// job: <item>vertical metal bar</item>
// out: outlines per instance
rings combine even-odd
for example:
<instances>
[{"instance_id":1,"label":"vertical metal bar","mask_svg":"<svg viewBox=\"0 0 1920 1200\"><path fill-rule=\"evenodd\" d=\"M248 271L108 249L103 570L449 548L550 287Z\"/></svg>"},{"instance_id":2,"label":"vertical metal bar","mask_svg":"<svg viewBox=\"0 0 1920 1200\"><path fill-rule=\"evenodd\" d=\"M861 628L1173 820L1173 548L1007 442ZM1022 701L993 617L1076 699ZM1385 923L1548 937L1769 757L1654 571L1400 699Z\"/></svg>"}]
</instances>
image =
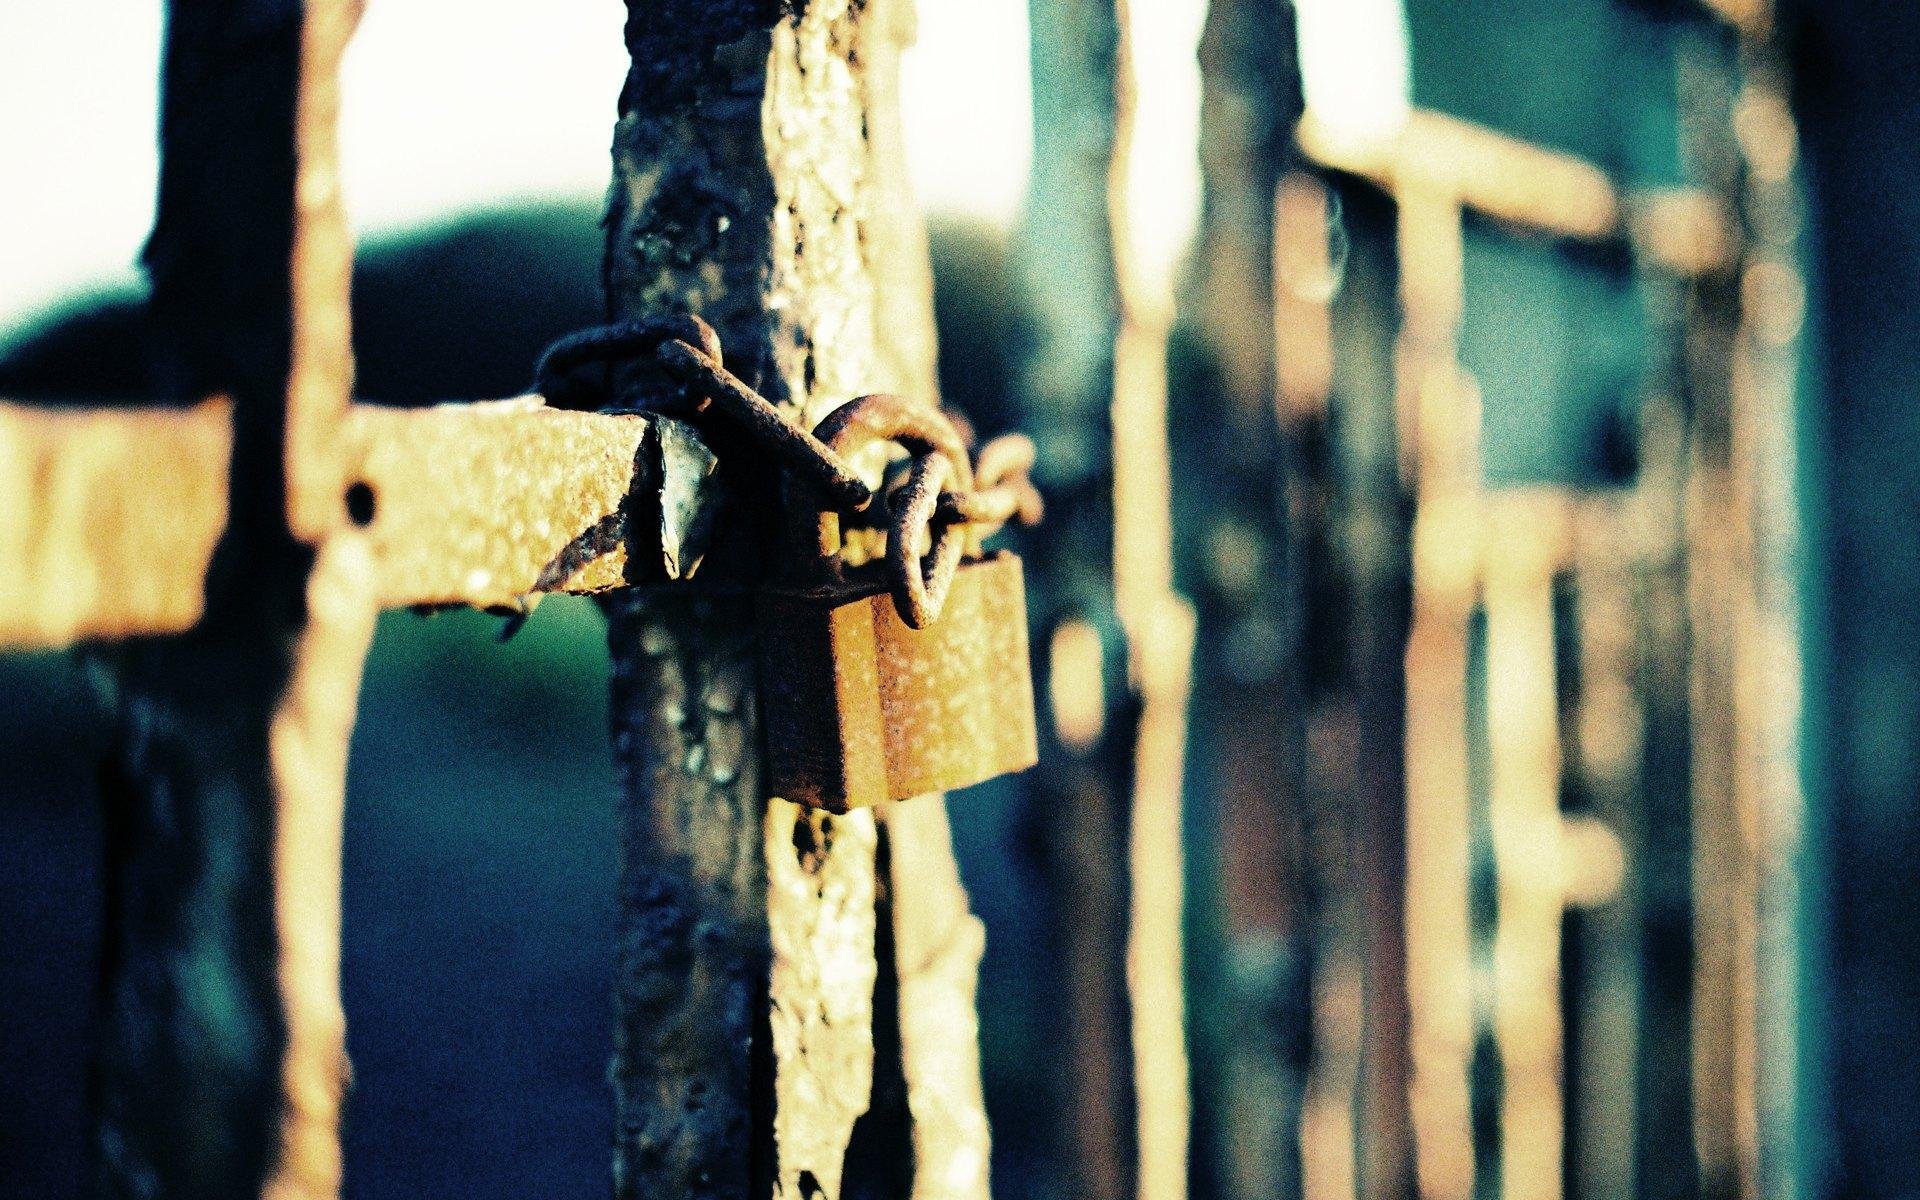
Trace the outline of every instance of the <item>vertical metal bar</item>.
<instances>
[{"instance_id":1,"label":"vertical metal bar","mask_svg":"<svg viewBox=\"0 0 1920 1200\"><path fill-rule=\"evenodd\" d=\"M1408 729L1413 505L1403 466L1404 417L1395 411L1405 392L1394 335L1398 281L1397 207L1365 185L1340 189L1345 227L1351 238L1346 282L1336 300L1339 352L1334 361L1341 434L1336 445L1343 502L1341 530L1354 601L1348 664L1354 695L1354 780L1351 867L1355 957L1359 960L1360 1024L1353 1118L1357 1148L1354 1187L1358 1196L1401 1198L1415 1194L1415 1161L1409 1105L1411 1020L1407 913Z\"/></svg>"},{"instance_id":2,"label":"vertical metal bar","mask_svg":"<svg viewBox=\"0 0 1920 1200\"><path fill-rule=\"evenodd\" d=\"M1636 636L1641 646L1635 684L1641 701L1643 733L1635 765L1640 777L1637 818L1628 841L1637 850L1632 901L1638 909L1642 981L1637 1001L1642 1037L1636 1054L1635 1187L1650 1200L1687 1200L1698 1195L1698 1174L1692 1122L1692 926L1691 713L1688 684L1690 645L1687 607L1685 520L1686 454L1685 419L1679 410L1682 365L1676 360L1671 392L1655 393L1645 405L1640 500L1646 509L1644 542L1635 549Z\"/></svg>"},{"instance_id":3,"label":"vertical metal bar","mask_svg":"<svg viewBox=\"0 0 1920 1200\"><path fill-rule=\"evenodd\" d=\"M1741 514L1739 554L1745 568L1733 665L1736 702L1736 780L1752 816L1756 895L1749 989L1753 1026L1742 1084L1752 1093L1751 1110L1743 1114L1741 1157L1749 1196L1786 1200L1802 1191L1797 1128L1801 1007L1797 992L1806 949L1799 926L1805 806L1801 756L1803 654L1797 639L1803 613L1795 572L1805 550L1795 502L1803 471L1795 443L1807 289L1799 237L1802 207L1798 133L1790 110L1779 46L1763 35L1750 38L1744 49L1746 86L1736 100L1735 119L1745 178L1739 197L1748 240L1742 262L1742 314L1734 361L1732 464L1734 497Z\"/></svg>"},{"instance_id":4,"label":"vertical metal bar","mask_svg":"<svg viewBox=\"0 0 1920 1200\"><path fill-rule=\"evenodd\" d=\"M623 942L614 1080L619 1104L614 1174L618 1196L838 1196L847 1149L874 1076L875 874L878 831L871 811L836 817L801 809L761 791L752 646L783 631L755 628L750 604L724 595L635 591L607 601L614 666L613 730L626 791ZM917 230L879 210L903 202L892 79L906 14L881 4L633 3L625 36L633 59L616 130L606 272L611 310L622 317L692 308L720 329L731 369L809 424L841 400L894 383L924 384L932 346ZM983 1195L987 1147L969 1013L980 930L964 910L937 800L920 798L889 814L893 943L898 961L901 1053L915 1129L917 1195ZM721 455L734 520L703 569L720 584L750 584L769 550L778 493ZM635 369L621 387L638 399L652 382Z\"/></svg>"},{"instance_id":5,"label":"vertical metal bar","mask_svg":"<svg viewBox=\"0 0 1920 1200\"><path fill-rule=\"evenodd\" d=\"M1170 274L1143 259L1127 193L1135 95L1129 12L1115 0L1036 0L1029 6L1035 83L1035 173L1022 242L1036 338L1028 353L1025 398L1042 445L1038 476L1057 499L1036 551L1056 651L1076 642L1086 623L1123 644L1123 687L1108 690L1092 678L1047 684L1055 696L1102 694L1107 711L1070 745L1056 711L1054 767L1036 788L1056 793L1053 836L1064 871L1057 919L1071 974L1073 1067L1060 1088L1075 1191L1092 1196L1180 1196L1187 1186L1187 1045L1181 913L1185 892L1180 805L1193 614L1173 591L1165 403L1165 353L1173 309ZM1130 866L1123 880L1111 868L1122 855Z\"/></svg>"},{"instance_id":6,"label":"vertical metal bar","mask_svg":"<svg viewBox=\"0 0 1920 1200\"><path fill-rule=\"evenodd\" d=\"M1337 650L1348 648L1342 636L1322 637L1346 621L1352 594L1340 589L1337 559L1339 505L1331 413L1334 367L1331 301L1341 288L1347 259L1345 225L1329 187L1303 172L1281 178L1273 202L1272 260L1275 388L1284 475L1282 509L1290 574L1287 621L1300 715L1291 752L1299 757L1300 794L1295 861L1302 896L1300 968L1310 1007L1292 1031L1306 1064L1298 1123L1299 1193L1304 1200L1356 1200L1356 1134L1353 1107L1362 1040L1361 974L1353 939L1353 888L1346 872L1356 791L1357 689Z\"/></svg>"},{"instance_id":7,"label":"vertical metal bar","mask_svg":"<svg viewBox=\"0 0 1920 1200\"><path fill-rule=\"evenodd\" d=\"M1326 400L1324 386L1306 403L1279 383L1300 376L1294 349L1313 344L1311 312L1281 300L1282 242L1309 269L1316 239L1324 272L1327 231L1324 207L1298 215L1285 230L1276 195L1293 156L1292 133L1302 106L1292 6L1282 0L1213 0L1200 46L1203 198L1200 236L1187 288L1194 315L1183 324L1200 361L1181 378L1173 454L1182 467L1176 503L1186 575L1199 612L1194 742L1206 782L1199 795L1217 852L1192 857L1219 864L1196 888L1223 925L1224 986L1195 988L1195 1083L1227 1196L1280 1200L1302 1193L1302 1111L1307 1080L1319 908L1309 831L1306 543L1313 505L1302 444ZM1324 306L1320 307L1320 348L1325 350Z\"/></svg>"},{"instance_id":8,"label":"vertical metal bar","mask_svg":"<svg viewBox=\"0 0 1920 1200\"><path fill-rule=\"evenodd\" d=\"M1688 73L1686 103L1704 117L1686 149L1736 221L1740 245L1731 270L1710 274L1694 285L1688 339L1693 395L1691 440L1689 594L1693 620L1695 729L1696 955L1694 983L1695 1117L1702 1193L1736 1198L1795 1191L1796 978L1804 930L1796 930L1801 820L1798 738L1801 660L1796 641L1799 607L1792 571L1798 534L1792 500L1798 473L1794 441L1794 394L1806 290L1798 260L1798 141L1767 4L1744 13L1739 32L1708 42L1709 56Z\"/></svg>"},{"instance_id":9,"label":"vertical metal bar","mask_svg":"<svg viewBox=\"0 0 1920 1200\"><path fill-rule=\"evenodd\" d=\"M1736 482L1735 441L1743 404L1738 357L1743 304L1738 271L1711 273L1691 282L1687 297L1685 354L1688 408L1685 508L1693 857L1693 1127L1701 1193L1704 1197L1748 1200L1756 1187L1754 1052L1759 819L1750 779L1740 764L1751 710L1740 695L1739 660L1750 629L1751 515ZM1736 205L1741 165L1730 117L1737 100L1731 37L1717 45L1719 62L1688 72L1693 133L1685 145L1690 167Z\"/></svg>"},{"instance_id":10,"label":"vertical metal bar","mask_svg":"<svg viewBox=\"0 0 1920 1200\"><path fill-rule=\"evenodd\" d=\"M1477 421L1470 385L1456 364L1456 342L1463 286L1461 211L1457 195L1428 181L1402 180L1397 185L1403 323L1400 370L1403 448L1415 472L1416 508L1413 531L1413 616L1406 647L1406 951L1412 1075L1409 1091L1422 1200L1463 1200L1472 1194L1475 1172L1468 1079L1474 1036L1469 908L1469 802L1467 761L1468 624L1477 598L1480 542Z\"/></svg>"},{"instance_id":11,"label":"vertical metal bar","mask_svg":"<svg viewBox=\"0 0 1920 1200\"><path fill-rule=\"evenodd\" d=\"M95 1193L332 1197L341 1177L336 1123L346 1067L338 984L340 825L347 743L374 609L363 546L329 536L343 520L339 471L307 471L337 452L331 423L349 402L348 274L351 252L339 206L333 127L337 63L358 6L329 0L267 6L177 1L170 10L162 119L163 162L158 217L147 252L167 397L180 403L225 393L236 403L229 519L209 573L204 619L183 637L136 642L119 650L119 752L108 776L110 903L105 1015L95 1078Z\"/></svg>"},{"instance_id":12,"label":"vertical metal bar","mask_svg":"<svg viewBox=\"0 0 1920 1200\"><path fill-rule=\"evenodd\" d=\"M1577 658L1565 760L1587 810L1585 818L1619 839L1619 874L1612 892L1581 912L1578 933L1583 963L1578 989L1579 1024L1568 1045L1579 1068L1568 1072L1568 1128L1577 1132L1570 1161L1570 1194L1578 1200L1606 1200L1634 1193L1638 1158L1635 1096L1639 1087L1641 1047L1646 1034L1639 1003L1646 968L1639 943L1645 915L1639 896L1643 863L1638 832L1644 776L1638 768L1646 715L1637 689L1641 647L1634 605L1634 571L1649 515L1642 496L1628 494L1583 499L1575 518L1573 566Z\"/></svg>"},{"instance_id":13,"label":"vertical metal bar","mask_svg":"<svg viewBox=\"0 0 1920 1200\"><path fill-rule=\"evenodd\" d=\"M1501 1064L1500 1177L1503 1195L1556 1200L1562 1192L1565 1121L1562 1090L1561 933L1564 870L1561 843L1559 706L1557 701L1554 579L1563 559L1564 519L1551 495L1503 494L1487 499L1485 587L1486 645L1486 716L1489 772L1488 815L1496 876L1497 922L1493 941L1494 1033Z\"/></svg>"},{"instance_id":14,"label":"vertical metal bar","mask_svg":"<svg viewBox=\"0 0 1920 1200\"><path fill-rule=\"evenodd\" d=\"M1187 1193L1190 1106L1185 1003L1183 785L1188 694L1194 639L1194 612L1173 587L1172 485L1168 441L1167 355L1174 312L1172 263L1150 263L1140 244L1146 231L1135 215L1129 170L1139 136L1140 91L1133 17L1127 0L1116 0L1115 135L1107 185L1119 321L1115 337L1111 408L1114 608L1128 647L1128 674L1137 704L1131 763L1131 808L1128 860L1131 885L1126 952L1137 1133L1137 1195L1144 1200L1181 1200Z\"/></svg>"},{"instance_id":15,"label":"vertical metal bar","mask_svg":"<svg viewBox=\"0 0 1920 1200\"><path fill-rule=\"evenodd\" d=\"M1752 1008L1744 982L1752 978L1754 876L1752 813L1736 784L1733 664L1736 638L1734 604L1741 577L1735 559L1738 517L1732 495L1728 374L1735 317L1725 286L1708 288L1721 294L1695 313L1690 336L1696 354L1688 488L1688 602L1691 634L1692 788L1694 831L1694 1122L1703 1196L1728 1200L1751 1195L1738 1148L1751 1115L1751 1090L1741 1086L1751 1046Z\"/></svg>"},{"instance_id":16,"label":"vertical metal bar","mask_svg":"<svg viewBox=\"0 0 1920 1200\"><path fill-rule=\"evenodd\" d=\"M1129 14L1124 0L1037 0L1029 9L1034 38L1036 166L1027 230L1034 241L1027 282L1039 329L1029 362L1028 397L1042 440L1042 479L1056 485L1055 526L1037 557L1062 610L1110 627L1125 647L1125 688L1074 765L1063 763L1050 787L1076 787L1057 840L1075 879L1062 892L1080 892L1093 920L1060 919L1077 979L1070 1028L1077 1056L1066 1131L1075 1142L1075 1186L1086 1195L1172 1197L1185 1195L1189 1112L1182 929L1184 889L1181 800L1192 614L1173 590L1165 356L1173 309L1171 275L1140 256L1128 189L1136 98ZM1123 882L1112 867L1123 852L1129 867Z\"/></svg>"},{"instance_id":17,"label":"vertical metal bar","mask_svg":"<svg viewBox=\"0 0 1920 1200\"><path fill-rule=\"evenodd\" d=\"M343 1173L338 1128L347 1069L340 983L342 852L347 757L365 659L379 608L370 545L348 519L345 499L359 450L344 433L353 387L351 292L353 249L342 195L338 133L340 64L361 12L361 0L303 0L291 281L293 328L284 449L287 493L286 520L294 536L317 549L306 583L305 617L291 678L274 718L270 750L279 806L274 857L280 981L287 1018L287 1046L282 1081L287 1100L278 1168L264 1192L277 1200L325 1200L338 1194Z\"/></svg>"},{"instance_id":18,"label":"vertical metal bar","mask_svg":"<svg viewBox=\"0 0 1920 1200\"><path fill-rule=\"evenodd\" d=\"M1063 1148L1064 1188L1089 1200L1124 1200L1137 1189L1128 1001L1122 954L1128 924L1129 876L1115 867L1126 855L1133 711L1111 665L1121 638L1112 600L1111 405L1118 317L1111 217L1106 201L1115 147L1115 59L1120 34L1111 0L1030 0L1034 158L1023 223L1015 242L1022 300L1030 317L1030 341L1018 379L1023 424L1034 433L1039 453L1034 475L1049 497L1048 521L1033 536L1033 584L1050 708L1040 766L1023 786L1048 862L1046 932L1059 948L1064 1053L1045 1081L1059 1116L1046 1141Z\"/></svg>"}]
</instances>

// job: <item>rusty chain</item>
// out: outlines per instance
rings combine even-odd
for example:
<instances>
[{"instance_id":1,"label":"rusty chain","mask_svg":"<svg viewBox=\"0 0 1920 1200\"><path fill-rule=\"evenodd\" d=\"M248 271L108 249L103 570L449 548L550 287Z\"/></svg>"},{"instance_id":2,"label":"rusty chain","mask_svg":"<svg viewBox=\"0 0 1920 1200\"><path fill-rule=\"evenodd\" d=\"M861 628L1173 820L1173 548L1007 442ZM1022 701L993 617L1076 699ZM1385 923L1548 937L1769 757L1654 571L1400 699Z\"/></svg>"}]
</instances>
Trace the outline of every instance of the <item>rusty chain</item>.
<instances>
[{"instance_id":1,"label":"rusty chain","mask_svg":"<svg viewBox=\"0 0 1920 1200\"><path fill-rule=\"evenodd\" d=\"M886 555L892 592L902 620L917 630L936 622L966 550L1012 521L1031 526L1043 517L1043 501L1028 476L1036 455L1032 440L1021 434L1005 434L984 444L973 462L955 422L939 411L887 394L864 395L832 411L811 432L791 422L782 411L725 367L719 334L704 319L692 314L594 327L562 338L547 349L536 368L534 390L562 406L583 393L604 397L611 384L605 377L596 388L577 379L582 368L650 354L682 387L678 409L692 416L716 409L820 499L820 511L848 515L868 510L876 492L850 467L841 449L875 440L898 442L910 455L906 481L892 496Z\"/></svg>"}]
</instances>

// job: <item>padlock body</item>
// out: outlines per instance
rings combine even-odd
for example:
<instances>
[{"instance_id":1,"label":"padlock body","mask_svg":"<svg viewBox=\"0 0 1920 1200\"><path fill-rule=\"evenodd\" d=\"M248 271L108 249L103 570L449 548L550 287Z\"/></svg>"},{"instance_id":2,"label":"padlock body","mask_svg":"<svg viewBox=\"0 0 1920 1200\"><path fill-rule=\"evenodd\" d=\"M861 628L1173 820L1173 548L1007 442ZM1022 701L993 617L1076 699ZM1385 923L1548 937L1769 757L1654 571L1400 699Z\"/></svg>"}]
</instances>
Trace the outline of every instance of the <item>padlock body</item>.
<instances>
[{"instance_id":1,"label":"padlock body","mask_svg":"<svg viewBox=\"0 0 1920 1200\"><path fill-rule=\"evenodd\" d=\"M902 621L890 593L875 585L857 589L787 590L772 587L760 593L760 688L771 794L833 812L959 788L1032 766L1038 759L1022 568L1017 556L1003 551L960 566L940 617L919 631Z\"/></svg>"}]
</instances>

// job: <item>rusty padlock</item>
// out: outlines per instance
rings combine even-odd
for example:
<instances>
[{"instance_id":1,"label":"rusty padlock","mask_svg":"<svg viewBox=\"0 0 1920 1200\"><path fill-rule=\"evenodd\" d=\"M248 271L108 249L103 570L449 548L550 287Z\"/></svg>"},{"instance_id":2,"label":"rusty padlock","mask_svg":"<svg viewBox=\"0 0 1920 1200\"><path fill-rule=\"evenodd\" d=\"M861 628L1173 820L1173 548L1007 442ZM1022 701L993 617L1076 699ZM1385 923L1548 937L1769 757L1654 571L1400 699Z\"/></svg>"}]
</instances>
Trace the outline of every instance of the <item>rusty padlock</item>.
<instances>
[{"instance_id":1,"label":"rusty padlock","mask_svg":"<svg viewBox=\"0 0 1920 1200\"><path fill-rule=\"evenodd\" d=\"M813 433L843 459L876 440L895 441L916 455L908 499L890 532L888 560L850 569L842 562L839 517L828 505L794 515L789 561L757 598L760 621L760 689L771 794L833 812L963 787L1034 765L1037 749L1022 567L1017 556L1003 550L961 562L967 539L957 526L935 534L929 567L922 567L912 525L926 524L947 472L959 493L972 485L966 451L949 423L937 413L892 396L868 396L834 410Z\"/></svg>"}]
</instances>

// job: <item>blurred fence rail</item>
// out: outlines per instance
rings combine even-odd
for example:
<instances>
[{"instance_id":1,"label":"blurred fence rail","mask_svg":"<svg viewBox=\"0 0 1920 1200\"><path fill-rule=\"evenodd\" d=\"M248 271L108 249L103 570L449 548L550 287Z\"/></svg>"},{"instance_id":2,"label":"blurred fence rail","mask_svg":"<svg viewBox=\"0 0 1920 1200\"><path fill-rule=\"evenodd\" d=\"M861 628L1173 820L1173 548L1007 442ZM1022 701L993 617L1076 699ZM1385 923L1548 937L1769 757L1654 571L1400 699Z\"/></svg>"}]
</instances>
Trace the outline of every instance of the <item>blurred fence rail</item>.
<instances>
[{"instance_id":1,"label":"blurred fence rail","mask_svg":"<svg viewBox=\"0 0 1920 1200\"><path fill-rule=\"evenodd\" d=\"M1066 985L1045 1025L1066 1040L1032 1075L1072 1195L1178 1200L1192 1181L1231 1200L1753 1199L1794 1195L1795 1001L1764 955L1795 941L1799 704L1792 414L1802 319L1795 131L1763 6L1728 0L1679 90L1690 186L1637 190L1596 163L1426 107L1387 137L1355 137L1305 107L1290 6L1213 0L1202 48L1205 211L1184 289L1137 261L1138 218L1119 183L1142 127L1125 2L1033 0L1037 184L1020 245L1030 332L1016 406L1039 438L1055 519L1032 543L1052 746L1021 800L1050 857L1042 929ZM338 976L341 782L361 658L380 607L459 605L524 612L541 591L608 594L625 825L615 1186L619 1195L981 1197L989 1182L973 988L983 937L960 883L939 798L839 821L762 797L745 616L737 601L628 594L674 575L687 514L659 511L675 484L709 501L652 416L553 410L536 396L401 411L352 402L346 236L333 143L337 66L358 5L314 0L235 47L244 4L180 4L170 31L162 190L150 263L173 410L53 412L0 403L0 650L113 641L120 739L107 787L118 840L95 1155L101 1194L334 1196L345 1067ZM697 296L737 356L796 414L881 386L935 399L925 240L902 179L895 95L907 3L760 5L633 0L606 265L612 308L634 318ZM1485 390L1465 354L1475 231L1599 258L1647 291L1650 348L1627 486L1489 483ZM1210 919L1224 966L1210 966L1184 939ZM1182 839L1212 820L1218 862ZM1205 365L1179 373L1187 338Z\"/></svg>"},{"instance_id":2,"label":"blurred fence rail","mask_svg":"<svg viewBox=\"0 0 1920 1200\"><path fill-rule=\"evenodd\" d=\"M1758 29L1682 77L1695 187L1627 193L1597 166L1446 114L1418 110L1389 137L1356 137L1306 112L1298 145L1321 182L1281 182L1281 195L1325 194L1307 207L1343 215L1278 229L1275 260L1324 259L1327 238L1343 242L1345 289L1329 302L1295 286L1278 336L1280 421L1287 421L1286 378L1330 378L1334 441L1367 437L1381 390L1390 390L1398 467L1343 501L1411 515L1383 560L1324 507L1303 537L1328 544L1354 587L1381 561L1408 565L1405 662L1358 666L1336 689L1404 688L1404 792L1379 808L1356 791L1344 884L1361 897L1398 887L1399 902L1381 905L1404 943L1408 1024L1394 1017L1395 988L1361 987L1338 1013L1315 1009L1313 1076L1352 1089L1348 1028L1362 1028L1361 1061L1404 1061L1413 1153L1406 1177L1366 1175L1395 1157L1391 1110L1347 1092L1363 1119L1304 1122L1302 1194L1464 1196L1783 1195L1794 1079L1779 1039L1792 973L1756 958L1756 938L1782 939L1797 813L1793 556L1792 323L1768 325L1755 272L1790 297L1801 289L1782 230L1791 219L1775 50ZM1457 345L1467 298L1465 222L1517 239L1585 244L1628 256L1647 287L1655 324L1635 481L1609 490L1485 483L1482 395ZM1363 977L1392 971L1390 948L1353 927L1320 926L1319 970L1355 960ZM1314 588L1308 606L1352 604L1339 589ZM1357 1157L1360 1178L1314 1167L1332 1158ZM1389 381L1380 328L1394 330Z\"/></svg>"}]
</instances>

